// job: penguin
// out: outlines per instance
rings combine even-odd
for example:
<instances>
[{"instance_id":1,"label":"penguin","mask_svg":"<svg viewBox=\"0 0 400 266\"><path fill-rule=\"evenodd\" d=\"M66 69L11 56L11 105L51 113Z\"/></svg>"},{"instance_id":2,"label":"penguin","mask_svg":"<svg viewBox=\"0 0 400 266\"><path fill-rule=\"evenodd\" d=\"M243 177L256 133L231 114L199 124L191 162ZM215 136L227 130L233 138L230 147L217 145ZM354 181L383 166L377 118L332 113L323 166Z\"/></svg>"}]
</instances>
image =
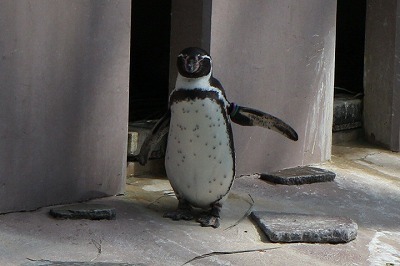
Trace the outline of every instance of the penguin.
<instances>
[{"instance_id":1,"label":"penguin","mask_svg":"<svg viewBox=\"0 0 400 266\"><path fill-rule=\"evenodd\" d=\"M235 178L235 152L231 122L244 126L259 126L273 130L282 134L291 140L298 141L298 135L294 129L281 120L271 115L255 109L238 105L227 100L225 92L221 84L212 74L212 58L205 50L195 47L188 47L180 52L177 58L178 73L175 87L170 94L168 111L156 124L153 128L150 135L146 138L135 160L144 165L149 159L152 149L167 136L167 144L165 156L165 167L167 176L178 200L178 206L176 210L164 213L164 217L176 220L194 220L193 208L199 208L207 211L196 220L203 226L217 228L220 224L220 214L223 202L226 200Z\"/></svg>"}]
</instances>

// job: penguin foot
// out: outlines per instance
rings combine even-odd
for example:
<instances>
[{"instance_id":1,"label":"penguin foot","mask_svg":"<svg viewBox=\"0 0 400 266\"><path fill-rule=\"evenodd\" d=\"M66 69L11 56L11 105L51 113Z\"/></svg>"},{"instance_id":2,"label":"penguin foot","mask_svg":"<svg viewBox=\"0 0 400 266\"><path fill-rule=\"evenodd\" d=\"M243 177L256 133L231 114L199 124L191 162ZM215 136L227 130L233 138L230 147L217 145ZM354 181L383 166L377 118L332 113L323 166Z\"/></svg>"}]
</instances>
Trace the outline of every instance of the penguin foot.
<instances>
[{"instance_id":1,"label":"penguin foot","mask_svg":"<svg viewBox=\"0 0 400 266\"><path fill-rule=\"evenodd\" d=\"M207 214L197 219L197 223L198 222L204 227L209 227L218 228L220 225L220 218L212 215L211 214Z\"/></svg>"},{"instance_id":2,"label":"penguin foot","mask_svg":"<svg viewBox=\"0 0 400 266\"><path fill-rule=\"evenodd\" d=\"M190 210L186 209L178 209L175 211L166 212L163 216L165 218L171 218L171 219L176 221L179 220L190 220L194 219L194 217Z\"/></svg>"},{"instance_id":3,"label":"penguin foot","mask_svg":"<svg viewBox=\"0 0 400 266\"><path fill-rule=\"evenodd\" d=\"M215 202L215 203L211 205L211 210L207 213L198 218L197 221L198 222L204 227L209 227L218 228L220 225L220 212L222 208L222 204L218 202Z\"/></svg>"},{"instance_id":4,"label":"penguin foot","mask_svg":"<svg viewBox=\"0 0 400 266\"><path fill-rule=\"evenodd\" d=\"M173 211L167 212L162 216L166 218L171 218L171 219L176 221L179 220L190 220L194 219L194 217L192 213L192 209L189 203L187 202L183 199L178 197L178 199L179 201L177 210Z\"/></svg>"}]
</instances>

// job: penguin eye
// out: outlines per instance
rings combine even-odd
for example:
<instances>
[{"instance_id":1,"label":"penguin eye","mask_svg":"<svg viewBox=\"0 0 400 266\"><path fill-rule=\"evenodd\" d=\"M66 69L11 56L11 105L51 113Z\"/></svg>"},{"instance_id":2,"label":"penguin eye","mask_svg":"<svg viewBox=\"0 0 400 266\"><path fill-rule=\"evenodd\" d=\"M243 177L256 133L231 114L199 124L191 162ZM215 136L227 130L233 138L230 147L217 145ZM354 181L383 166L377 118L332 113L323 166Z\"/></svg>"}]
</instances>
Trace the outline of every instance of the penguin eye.
<instances>
[{"instance_id":1,"label":"penguin eye","mask_svg":"<svg viewBox=\"0 0 400 266\"><path fill-rule=\"evenodd\" d=\"M205 59L209 59L211 62L211 60L210 56L207 55L198 56L201 58L200 61Z\"/></svg>"},{"instance_id":2,"label":"penguin eye","mask_svg":"<svg viewBox=\"0 0 400 266\"><path fill-rule=\"evenodd\" d=\"M196 60L199 62L201 62L205 59L210 59L210 57L206 55L200 55L199 53L196 57Z\"/></svg>"},{"instance_id":3,"label":"penguin eye","mask_svg":"<svg viewBox=\"0 0 400 266\"><path fill-rule=\"evenodd\" d=\"M178 58L183 58L181 59L186 60L188 57L188 55L180 54L179 53Z\"/></svg>"}]
</instances>

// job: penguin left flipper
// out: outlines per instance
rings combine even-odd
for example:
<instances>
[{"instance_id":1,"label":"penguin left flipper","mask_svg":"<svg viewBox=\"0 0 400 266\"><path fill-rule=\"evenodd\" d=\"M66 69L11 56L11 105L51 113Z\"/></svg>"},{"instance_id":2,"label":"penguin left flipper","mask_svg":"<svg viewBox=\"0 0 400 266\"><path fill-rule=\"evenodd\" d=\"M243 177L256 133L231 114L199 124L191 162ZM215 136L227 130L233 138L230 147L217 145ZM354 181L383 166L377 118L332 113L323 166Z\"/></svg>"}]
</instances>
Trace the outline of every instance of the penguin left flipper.
<instances>
[{"instance_id":1,"label":"penguin left flipper","mask_svg":"<svg viewBox=\"0 0 400 266\"><path fill-rule=\"evenodd\" d=\"M146 164L150 157L152 152L158 143L160 143L167 134L168 136L171 114L169 109L168 111L155 125L152 129L151 133L147 136L141 147L139 154L135 156L133 156L133 160L138 162L142 165Z\"/></svg>"},{"instance_id":2,"label":"penguin left flipper","mask_svg":"<svg viewBox=\"0 0 400 266\"><path fill-rule=\"evenodd\" d=\"M232 122L236 123L243 126L258 126L270 129L277 132L294 141L298 141L298 135L294 129L280 119L276 117L258 110L252 108L240 106L234 103L231 103L228 111Z\"/></svg>"}]
</instances>

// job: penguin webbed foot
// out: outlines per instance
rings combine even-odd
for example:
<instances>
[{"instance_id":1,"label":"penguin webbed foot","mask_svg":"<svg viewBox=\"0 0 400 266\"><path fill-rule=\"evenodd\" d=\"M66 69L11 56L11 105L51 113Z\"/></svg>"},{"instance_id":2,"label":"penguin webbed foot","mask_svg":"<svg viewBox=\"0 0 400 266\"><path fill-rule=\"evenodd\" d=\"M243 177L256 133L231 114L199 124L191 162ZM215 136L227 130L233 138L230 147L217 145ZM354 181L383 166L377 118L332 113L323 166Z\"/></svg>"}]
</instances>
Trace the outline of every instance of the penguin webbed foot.
<instances>
[{"instance_id":1,"label":"penguin webbed foot","mask_svg":"<svg viewBox=\"0 0 400 266\"><path fill-rule=\"evenodd\" d=\"M218 228L220 225L220 212L222 208L222 205L218 202L213 204L211 210L207 213L204 214L196 220L204 227L209 227Z\"/></svg>"},{"instance_id":2,"label":"penguin webbed foot","mask_svg":"<svg viewBox=\"0 0 400 266\"><path fill-rule=\"evenodd\" d=\"M193 220L194 218L193 214L189 211L187 210L183 210L177 209L177 210L164 213L163 217L165 218L169 218L175 221L182 220Z\"/></svg>"},{"instance_id":3,"label":"penguin webbed foot","mask_svg":"<svg viewBox=\"0 0 400 266\"><path fill-rule=\"evenodd\" d=\"M178 207L175 211L171 211L164 213L163 217L165 218L169 218L176 221L179 220L192 220L194 219L194 215L192 214L192 210L191 206L187 203L183 201L179 201Z\"/></svg>"},{"instance_id":4,"label":"penguin webbed foot","mask_svg":"<svg viewBox=\"0 0 400 266\"><path fill-rule=\"evenodd\" d=\"M218 228L220 225L220 217L216 217L210 214L205 214L197 219L197 223L198 222L204 227L209 227Z\"/></svg>"}]
</instances>

